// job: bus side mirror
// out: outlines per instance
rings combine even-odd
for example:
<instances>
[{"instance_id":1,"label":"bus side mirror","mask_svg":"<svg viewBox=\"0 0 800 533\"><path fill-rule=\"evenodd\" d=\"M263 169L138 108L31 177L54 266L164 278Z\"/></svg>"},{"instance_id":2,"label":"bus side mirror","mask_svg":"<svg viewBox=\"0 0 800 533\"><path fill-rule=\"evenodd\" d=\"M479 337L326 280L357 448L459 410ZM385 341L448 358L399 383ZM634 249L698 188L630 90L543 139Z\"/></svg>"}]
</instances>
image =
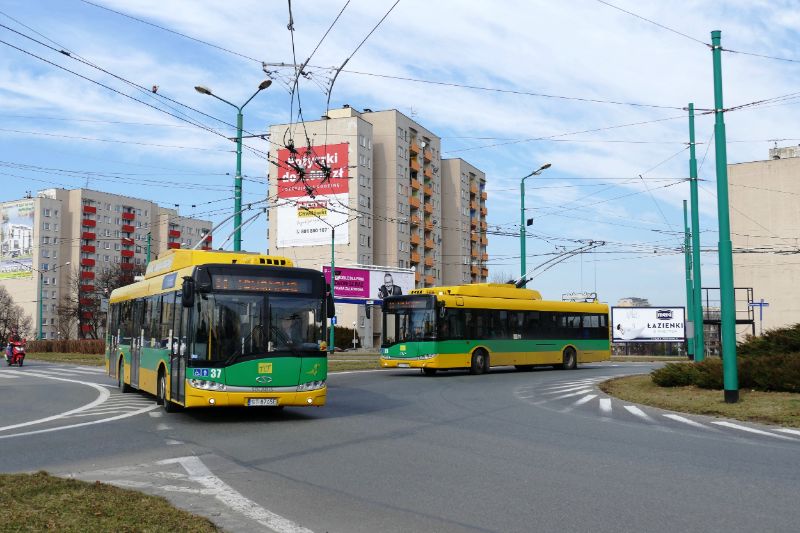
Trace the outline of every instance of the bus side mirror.
<instances>
[{"instance_id":1,"label":"bus side mirror","mask_svg":"<svg viewBox=\"0 0 800 533\"><path fill-rule=\"evenodd\" d=\"M187 308L191 308L194 306L195 298L195 284L194 279L190 276L183 277L182 290L181 301L182 307Z\"/></svg>"},{"instance_id":2,"label":"bus side mirror","mask_svg":"<svg viewBox=\"0 0 800 533\"><path fill-rule=\"evenodd\" d=\"M444 318L446 314L446 308L444 304L445 303L441 303L439 307L439 316L440 318Z\"/></svg>"},{"instance_id":3,"label":"bus side mirror","mask_svg":"<svg viewBox=\"0 0 800 533\"><path fill-rule=\"evenodd\" d=\"M371 317L371 306L369 305L365 305L365 317L368 319L372 318Z\"/></svg>"},{"instance_id":4,"label":"bus side mirror","mask_svg":"<svg viewBox=\"0 0 800 533\"><path fill-rule=\"evenodd\" d=\"M333 318L335 315L336 317L335 304L332 291L331 290L329 283L326 287L326 310L327 318Z\"/></svg>"}]
</instances>

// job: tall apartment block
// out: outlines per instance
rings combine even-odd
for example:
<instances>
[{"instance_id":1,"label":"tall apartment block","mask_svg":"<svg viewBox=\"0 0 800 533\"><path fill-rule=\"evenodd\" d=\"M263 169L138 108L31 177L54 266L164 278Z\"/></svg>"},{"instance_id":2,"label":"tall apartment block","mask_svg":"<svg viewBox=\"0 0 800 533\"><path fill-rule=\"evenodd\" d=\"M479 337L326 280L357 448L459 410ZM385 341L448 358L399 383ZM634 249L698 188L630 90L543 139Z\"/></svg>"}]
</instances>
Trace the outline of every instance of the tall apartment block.
<instances>
[{"instance_id":1,"label":"tall apartment block","mask_svg":"<svg viewBox=\"0 0 800 533\"><path fill-rule=\"evenodd\" d=\"M73 288L70 284L71 277L77 278L78 302L86 307L80 319L92 320L95 299L102 297L95 289L95 279L102 270L116 265L124 273L146 263L148 233L152 256L169 249L195 245L211 228L211 222L179 216L176 210L161 207L151 201L85 189L46 189L38 192L35 197L0 204L2 215L2 254L0 258L0 282L33 319L36 331L42 319L42 336L46 339L88 334L92 327L79 323L79 331L66 332L59 322L57 307ZM210 236L203 244L202 249L210 249ZM41 292L42 314L38 313Z\"/></svg>"},{"instance_id":2,"label":"tall apartment block","mask_svg":"<svg viewBox=\"0 0 800 533\"><path fill-rule=\"evenodd\" d=\"M481 282L487 279L485 174L461 159L441 159L441 138L397 110L374 111L366 109L360 112L348 106L330 111L321 120L289 125L276 125L269 128L275 164L270 166L270 226L268 237L271 252L291 257L299 265L318 269L331 263L331 231L335 230L334 252L336 265L376 265L401 269L413 269L416 287ZM362 339L377 339L377 325L365 319L363 307L339 316L340 324L349 326L355 321ZM324 161L322 169L315 161Z\"/></svg>"}]
</instances>

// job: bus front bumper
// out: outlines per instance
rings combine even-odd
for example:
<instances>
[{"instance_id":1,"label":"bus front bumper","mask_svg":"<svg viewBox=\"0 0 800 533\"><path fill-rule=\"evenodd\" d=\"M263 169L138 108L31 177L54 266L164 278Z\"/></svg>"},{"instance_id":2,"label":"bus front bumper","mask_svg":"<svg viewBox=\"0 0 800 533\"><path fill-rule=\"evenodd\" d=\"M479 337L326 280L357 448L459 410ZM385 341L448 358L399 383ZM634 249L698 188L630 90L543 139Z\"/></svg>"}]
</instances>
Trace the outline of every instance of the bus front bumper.
<instances>
[{"instance_id":1,"label":"bus front bumper","mask_svg":"<svg viewBox=\"0 0 800 533\"><path fill-rule=\"evenodd\" d=\"M382 368L450 368L453 366L442 365L441 356L437 354L431 354L426 356L416 357L400 357L380 356L380 363Z\"/></svg>"},{"instance_id":2,"label":"bus front bumper","mask_svg":"<svg viewBox=\"0 0 800 533\"><path fill-rule=\"evenodd\" d=\"M327 386L311 391L297 392L250 392L238 391L234 392L202 390L187 386L185 407L231 407L264 406L280 407L285 406L322 406L326 404Z\"/></svg>"}]
</instances>

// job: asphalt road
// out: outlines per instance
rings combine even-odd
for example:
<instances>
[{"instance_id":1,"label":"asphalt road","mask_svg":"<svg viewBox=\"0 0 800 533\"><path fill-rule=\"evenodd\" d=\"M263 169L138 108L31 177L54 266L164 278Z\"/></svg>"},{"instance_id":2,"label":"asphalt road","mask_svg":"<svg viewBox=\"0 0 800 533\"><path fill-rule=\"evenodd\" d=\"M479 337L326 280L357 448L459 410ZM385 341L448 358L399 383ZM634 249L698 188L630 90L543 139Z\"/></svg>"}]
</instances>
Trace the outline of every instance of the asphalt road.
<instances>
[{"instance_id":1,"label":"asphalt road","mask_svg":"<svg viewBox=\"0 0 800 533\"><path fill-rule=\"evenodd\" d=\"M611 376L649 371L650 365L629 363L585 365L576 371L517 372L501 369L480 377L452 371L430 378L413 371L381 371L331 374L327 407L313 409L196 411L165 415L146 394L122 394L96 369L32 362L21 369L0 368L0 472L41 470L91 480L97 479L166 496L180 506L206 515L229 531L331 532L484 531L637 531L797 531L800 515L798 505L800 432L696 416L681 416L608 398L594 384Z\"/></svg>"}]
</instances>

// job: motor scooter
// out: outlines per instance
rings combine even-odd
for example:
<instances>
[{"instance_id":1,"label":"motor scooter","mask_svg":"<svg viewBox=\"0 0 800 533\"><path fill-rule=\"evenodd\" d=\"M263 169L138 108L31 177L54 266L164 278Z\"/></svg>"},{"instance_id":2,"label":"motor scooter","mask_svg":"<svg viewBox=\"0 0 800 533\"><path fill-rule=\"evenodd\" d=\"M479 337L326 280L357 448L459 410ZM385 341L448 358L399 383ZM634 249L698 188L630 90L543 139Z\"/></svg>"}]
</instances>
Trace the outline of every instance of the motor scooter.
<instances>
[{"instance_id":1,"label":"motor scooter","mask_svg":"<svg viewBox=\"0 0 800 533\"><path fill-rule=\"evenodd\" d=\"M20 341L11 341L9 342L5 352L5 358L8 366L16 365L23 366L24 359L26 354L25 349L26 340L24 339Z\"/></svg>"}]
</instances>

